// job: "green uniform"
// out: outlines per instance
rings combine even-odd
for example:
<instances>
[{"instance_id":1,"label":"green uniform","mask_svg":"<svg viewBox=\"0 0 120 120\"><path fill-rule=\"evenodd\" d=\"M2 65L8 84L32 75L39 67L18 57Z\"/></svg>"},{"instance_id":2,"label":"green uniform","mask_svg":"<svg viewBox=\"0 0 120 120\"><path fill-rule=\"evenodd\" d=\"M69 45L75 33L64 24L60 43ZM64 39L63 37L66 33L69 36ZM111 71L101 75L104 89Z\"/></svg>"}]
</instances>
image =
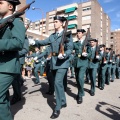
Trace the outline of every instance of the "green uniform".
<instances>
[{"instance_id":1,"label":"green uniform","mask_svg":"<svg viewBox=\"0 0 120 120\"><path fill-rule=\"evenodd\" d=\"M102 89L104 89L105 83L105 76L107 68L107 62L105 65L104 61L105 63L104 58L106 59L106 53L104 52L100 52L101 56L100 67L99 66L98 79L98 87Z\"/></svg>"},{"instance_id":2,"label":"green uniform","mask_svg":"<svg viewBox=\"0 0 120 120\"><path fill-rule=\"evenodd\" d=\"M26 37L24 45L22 50L20 51L19 52L20 69L20 73L21 74L17 75L16 79L12 82L13 90L13 97L11 101L11 104L13 104L19 100L20 98L21 100L21 85L24 81L22 77L22 69L23 65L25 62L25 57L29 50L29 45L27 37Z\"/></svg>"},{"instance_id":3,"label":"green uniform","mask_svg":"<svg viewBox=\"0 0 120 120\"><path fill-rule=\"evenodd\" d=\"M96 55L96 47L93 48L91 47L92 54L90 58L89 65L89 71L88 69L89 73L91 82L91 87L90 94L94 94L95 93L96 79L97 71L99 66L99 62L101 59L101 57L99 53L99 57L97 60Z\"/></svg>"},{"instance_id":4,"label":"green uniform","mask_svg":"<svg viewBox=\"0 0 120 120\"><path fill-rule=\"evenodd\" d=\"M35 60L33 65L34 67L34 74L36 78L35 83L36 84L40 83L40 79L38 73L39 69L41 74L42 74L44 70L43 71L42 67L45 66L43 60L44 62L44 59L46 58L43 57L39 58L36 62ZM37 57L42 53L38 51L38 52L31 54L33 55L28 56L28 58L33 57L33 58ZM43 62L43 63L42 64L42 62Z\"/></svg>"},{"instance_id":5,"label":"green uniform","mask_svg":"<svg viewBox=\"0 0 120 120\"><path fill-rule=\"evenodd\" d=\"M17 75L20 74L20 68L19 55L18 51L20 51L23 47L23 46L25 39L25 28L23 23L21 19L22 18L15 18L13 22L9 24L9 26L5 29L2 30L4 31L0 31L0 120L12 120L12 118L10 110L8 101L9 99L7 95L7 90L8 92L9 86L10 86ZM0 23L3 23L6 18L0 20Z\"/></svg>"},{"instance_id":6,"label":"green uniform","mask_svg":"<svg viewBox=\"0 0 120 120\"><path fill-rule=\"evenodd\" d=\"M116 78L119 79L120 79L120 58L118 56L116 59Z\"/></svg>"},{"instance_id":7,"label":"green uniform","mask_svg":"<svg viewBox=\"0 0 120 120\"><path fill-rule=\"evenodd\" d=\"M72 35L70 34L66 35L67 40L64 45L64 49L65 53L64 59L59 59L58 56L59 52L59 48L63 32L63 30L58 37L57 35L56 37L56 33L51 34L46 40L42 40L36 41L36 44L39 45L48 45L48 43L51 47L52 55L50 62L50 69L52 70L54 79L55 81L54 85L55 87L56 104L55 110L60 110L62 105L66 103L65 92L64 94L63 80L66 72L69 66L70 66L69 57L72 52L73 48L73 44Z\"/></svg>"},{"instance_id":8,"label":"green uniform","mask_svg":"<svg viewBox=\"0 0 120 120\"><path fill-rule=\"evenodd\" d=\"M74 55L71 55L70 58L70 66L71 74L71 78L74 78Z\"/></svg>"},{"instance_id":9,"label":"green uniform","mask_svg":"<svg viewBox=\"0 0 120 120\"><path fill-rule=\"evenodd\" d=\"M110 62L110 53L108 53L106 55L107 63L107 67L106 76L106 80L105 82L108 86L110 83L110 78L111 74L112 62Z\"/></svg>"},{"instance_id":10,"label":"green uniform","mask_svg":"<svg viewBox=\"0 0 120 120\"><path fill-rule=\"evenodd\" d=\"M75 51L74 62L75 72L78 89L78 93L77 96L80 97L84 96L85 95L84 90L84 77L86 70L88 67L88 59L89 59L91 55L91 51L89 46L86 46L87 52L88 55L86 57L82 56L84 41L83 41L82 45L79 41L75 42L74 43L74 47L73 48Z\"/></svg>"},{"instance_id":11,"label":"green uniform","mask_svg":"<svg viewBox=\"0 0 120 120\"><path fill-rule=\"evenodd\" d=\"M45 70L47 78L49 84L49 88L47 93L49 94L53 94L54 92L54 82L52 72L50 68L50 59L48 60L46 60L46 65ZM41 53L38 57L38 59L44 56L47 56L45 57L49 56L50 52L51 54L51 47L49 46L44 50L45 51Z\"/></svg>"},{"instance_id":12,"label":"green uniform","mask_svg":"<svg viewBox=\"0 0 120 120\"><path fill-rule=\"evenodd\" d=\"M112 58L112 62L111 75L111 81L114 81L115 77L116 65L116 56L114 54Z\"/></svg>"}]
</instances>

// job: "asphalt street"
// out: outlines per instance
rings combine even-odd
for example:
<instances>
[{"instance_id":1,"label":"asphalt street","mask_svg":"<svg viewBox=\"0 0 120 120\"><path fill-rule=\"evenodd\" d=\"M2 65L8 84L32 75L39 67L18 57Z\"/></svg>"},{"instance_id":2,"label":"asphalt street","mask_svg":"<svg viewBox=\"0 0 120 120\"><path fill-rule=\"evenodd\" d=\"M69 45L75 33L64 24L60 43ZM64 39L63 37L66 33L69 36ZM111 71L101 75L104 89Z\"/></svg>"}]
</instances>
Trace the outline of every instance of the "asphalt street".
<instances>
[{"instance_id":1,"label":"asphalt street","mask_svg":"<svg viewBox=\"0 0 120 120\"><path fill-rule=\"evenodd\" d=\"M83 103L78 105L75 99L77 92L77 90L74 77L72 80L68 75L68 83L66 95L67 101L67 107L61 109L61 113L58 119L56 120L120 120L120 79L115 79L115 81L110 83L110 85L105 85L105 89L103 90L98 89L96 85L96 89L95 96L90 96L89 92L90 88L90 84L85 84L84 87L85 91L85 95L83 98ZM55 97L54 95L50 95L44 94L47 92L48 88L48 83L44 76L41 79L41 85L37 86L34 86L32 79L28 79L27 77L23 87L22 88L22 100L17 103L16 104L11 106L11 110L14 117L14 120L49 120L55 106ZM12 88L12 87L10 87L10 91L11 97L13 93Z\"/></svg>"}]
</instances>

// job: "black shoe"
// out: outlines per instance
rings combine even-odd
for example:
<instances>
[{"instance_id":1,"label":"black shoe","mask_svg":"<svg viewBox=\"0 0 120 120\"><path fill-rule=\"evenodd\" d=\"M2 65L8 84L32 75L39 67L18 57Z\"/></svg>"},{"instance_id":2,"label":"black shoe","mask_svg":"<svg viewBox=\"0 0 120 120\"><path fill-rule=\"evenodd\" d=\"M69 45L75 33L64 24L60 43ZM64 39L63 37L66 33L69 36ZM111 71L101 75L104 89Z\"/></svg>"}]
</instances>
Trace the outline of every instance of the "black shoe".
<instances>
[{"instance_id":1,"label":"black shoe","mask_svg":"<svg viewBox=\"0 0 120 120\"><path fill-rule=\"evenodd\" d=\"M78 100L79 96L77 95L75 99Z\"/></svg>"},{"instance_id":2,"label":"black shoe","mask_svg":"<svg viewBox=\"0 0 120 120\"><path fill-rule=\"evenodd\" d=\"M49 91L47 92L46 93L46 94L51 95L55 94L54 93L54 92Z\"/></svg>"},{"instance_id":3,"label":"black shoe","mask_svg":"<svg viewBox=\"0 0 120 120\"><path fill-rule=\"evenodd\" d=\"M111 80L111 82L114 82L114 80Z\"/></svg>"},{"instance_id":4,"label":"black shoe","mask_svg":"<svg viewBox=\"0 0 120 120\"><path fill-rule=\"evenodd\" d=\"M83 101L82 97L79 97L77 100L77 104L81 104Z\"/></svg>"},{"instance_id":5,"label":"black shoe","mask_svg":"<svg viewBox=\"0 0 120 120\"><path fill-rule=\"evenodd\" d=\"M102 88L101 86L100 90L104 90L103 86Z\"/></svg>"},{"instance_id":6,"label":"black shoe","mask_svg":"<svg viewBox=\"0 0 120 120\"><path fill-rule=\"evenodd\" d=\"M12 100L10 100L10 105L12 105L20 101L21 101L21 97L19 98L12 98Z\"/></svg>"},{"instance_id":7,"label":"black shoe","mask_svg":"<svg viewBox=\"0 0 120 120\"><path fill-rule=\"evenodd\" d=\"M50 118L53 119L58 118L60 114L60 110L55 110L52 114Z\"/></svg>"},{"instance_id":8,"label":"black shoe","mask_svg":"<svg viewBox=\"0 0 120 120\"><path fill-rule=\"evenodd\" d=\"M67 107L67 106L66 102L65 104L60 107L63 108Z\"/></svg>"},{"instance_id":9,"label":"black shoe","mask_svg":"<svg viewBox=\"0 0 120 120\"><path fill-rule=\"evenodd\" d=\"M90 95L93 96L96 94L93 92L91 92Z\"/></svg>"},{"instance_id":10,"label":"black shoe","mask_svg":"<svg viewBox=\"0 0 120 120\"><path fill-rule=\"evenodd\" d=\"M110 85L110 83L105 83L108 85Z\"/></svg>"},{"instance_id":11,"label":"black shoe","mask_svg":"<svg viewBox=\"0 0 120 120\"><path fill-rule=\"evenodd\" d=\"M85 83L89 83L88 79L87 81L86 79Z\"/></svg>"}]
</instances>

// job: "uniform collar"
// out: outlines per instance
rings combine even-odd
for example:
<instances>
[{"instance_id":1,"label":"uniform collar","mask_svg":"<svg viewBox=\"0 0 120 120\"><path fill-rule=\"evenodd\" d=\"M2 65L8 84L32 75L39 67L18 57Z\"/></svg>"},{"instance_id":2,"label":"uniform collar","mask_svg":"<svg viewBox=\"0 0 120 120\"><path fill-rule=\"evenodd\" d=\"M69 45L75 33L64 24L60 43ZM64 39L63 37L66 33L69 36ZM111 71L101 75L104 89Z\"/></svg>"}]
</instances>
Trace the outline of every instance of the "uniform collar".
<instances>
[{"instance_id":1,"label":"uniform collar","mask_svg":"<svg viewBox=\"0 0 120 120\"><path fill-rule=\"evenodd\" d=\"M13 15L9 15L7 16L6 16L3 18L1 19L5 19Z\"/></svg>"},{"instance_id":2,"label":"uniform collar","mask_svg":"<svg viewBox=\"0 0 120 120\"><path fill-rule=\"evenodd\" d=\"M55 32L58 33L58 37L63 31L63 29L60 29L62 30Z\"/></svg>"}]
</instances>

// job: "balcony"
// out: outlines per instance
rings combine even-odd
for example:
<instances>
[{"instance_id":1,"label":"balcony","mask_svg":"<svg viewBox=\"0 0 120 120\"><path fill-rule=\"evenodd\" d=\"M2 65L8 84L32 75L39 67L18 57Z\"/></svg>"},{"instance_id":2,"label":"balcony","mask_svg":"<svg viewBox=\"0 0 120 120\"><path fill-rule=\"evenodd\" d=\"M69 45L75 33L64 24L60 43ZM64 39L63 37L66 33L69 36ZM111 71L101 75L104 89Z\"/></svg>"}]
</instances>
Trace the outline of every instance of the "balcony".
<instances>
[{"instance_id":1,"label":"balcony","mask_svg":"<svg viewBox=\"0 0 120 120\"><path fill-rule=\"evenodd\" d=\"M65 13L69 13L73 12L78 8L76 7L70 7L72 8L65 9Z\"/></svg>"},{"instance_id":2,"label":"balcony","mask_svg":"<svg viewBox=\"0 0 120 120\"><path fill-rule=\"evenodd\" d=\"M68 24L68 29L70 29L77 28L77 24L70 24L69 26Z\"/></svg>"},{"instance_id":3,"label":"balcony","mask_svg":"<svg viewBox=\"0 0 120 120\"><path fill-rule=\"evenodd\" d=\"M77 16L75 15L66 17L67 19L68 20L72 20L77 18Z\"/></svg>"}]
</instances>

